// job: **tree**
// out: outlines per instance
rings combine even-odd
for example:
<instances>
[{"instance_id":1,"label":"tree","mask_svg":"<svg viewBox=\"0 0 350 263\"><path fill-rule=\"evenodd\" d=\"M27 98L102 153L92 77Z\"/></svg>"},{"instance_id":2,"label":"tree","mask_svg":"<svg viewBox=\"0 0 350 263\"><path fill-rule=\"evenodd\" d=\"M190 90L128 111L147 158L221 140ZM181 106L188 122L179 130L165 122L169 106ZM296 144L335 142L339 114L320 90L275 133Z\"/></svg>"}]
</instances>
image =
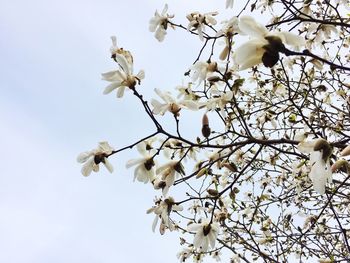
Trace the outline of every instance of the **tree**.
<instances>
[{"instance_id":1,"label":"tree","mask_svg":"<svg viewBox=\"0 0 350 263\"><path fill-rule=\"evenodd\" d=\"M111 55L118 69L102 74L103 79L110 83L104 90L105 95L116 91L118 99L124 96L124 90L130 90L154 126L154 132L123 148L114 149L106 142L100 142L97 148L78 155L78 161L83 163L82 174L88 177L92 171L97 172L101 163L112 173L113 168L109 160L115 154L136 147L142 157L130 160L126 165L134 170L134 180L150 185L157 191L158 197L147 212L155 216L153 230L158 229L162 235L168 231L178 231L183 249L178 254L179 260L200 262L206 257L220 258L221 250L230 250L232 262L284 262L291 261L348 262L350 258L349 232L350 176L347 157L350 153L349 112L350 104L348 75L350 71L349 60L350 25L347 12L349 7L348 1L313 0L297 1L248 1L237 3L227 0L226 7L233 8L234 16L218 24L219 12L204 13L195 12L186 15L188 26L175 22L175 16L168 13L167 5L151 19L149 28L159 42L164 41L169 30L176 29L184 34L195 35L203 45L194 57L195 61L185 74L187 82L177 87L177 98L167 91L154 89L159 98L146 101L139 88L145 75L142 69L135 75L132 54L117 45L116 37L112 37ZM202 129L194 141L182 135L181 116L186 111L202 111ZM176 131L167 130L162 122L162 115L173 115ZM252 14L272 17L266 26L253 19Z\"/></svg>"}]
</instances>

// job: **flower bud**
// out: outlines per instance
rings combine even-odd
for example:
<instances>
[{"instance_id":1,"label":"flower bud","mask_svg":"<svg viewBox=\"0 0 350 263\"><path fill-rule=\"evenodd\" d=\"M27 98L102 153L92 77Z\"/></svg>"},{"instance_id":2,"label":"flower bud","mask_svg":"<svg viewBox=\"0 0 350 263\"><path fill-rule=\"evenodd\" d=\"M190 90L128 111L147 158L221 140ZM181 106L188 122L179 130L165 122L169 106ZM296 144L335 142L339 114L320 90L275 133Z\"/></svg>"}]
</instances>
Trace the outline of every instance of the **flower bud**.
<instances>
[{"instance_id":1,"label":"flower bud","mask_svg":"<svg viewBox=\"0 0 350 263\"><path fill-rule=\"evenodd\" d=\"M331 145L324 139L321 138L316 141L313 150L316 151L322 151L322 159L325 161L331 156L333 149Z\"/></svg>"},{"instance_id":2,"label":"flower bud","mask_svg":"<svg viewBox=\"0 0 350 263\"><path fill-rule=\"evenodd\" d=\"M340 154L342 156L346 156L350 155L350 145L349 145L343 149Z\"/></svg>"},{"instance_id":3,"label":"flower bud","mask_svg":"<svg viewBox=\"0 0 350 263\"><path fill-rule=\"evenodd\" d=\"M237 172L238 170L237 166L233 163L231 162L226 162L222 163L222 166L226 168L232 172Z\"/></svg>"},{"instance_id":4,"label":"flower bud","mask_svg":"<svg viewBox=\"0 0 350 263\"><path fill-rule=\"evenodd\" d=\"M209 122L208 118L206 114L204 114L202 120L202 135L206 138L208 138L210 136L211 130L209 126Z\"/></svg>"},{"instance_id":5,"label":"flower bud","mask_svg":"<svg viewBox=\"0 0 350 263\"><path fill-rule=\"evenodd\" d=\"M217 194L219 194L217 190L213 189L208 189L207 191L209 194L210 195L215 197L219 195Z\"/></svg>"},{"instance_id":6,"label":"flower bud","mask_svg":"<svg viewBox=\"0 0 350 263\"><path fill-rule=\"evenodd\" d=\"M341 160L337 160L331 167L332 174L333 173L339 170L340 170L344 172L348 172L349 166L349 165L348 161L347 161L343 159L339 159Z\"/></svg>"},{"instance_id":7,"label":"flower bud","mask_svg":"<svg viewBox=\"0 0 350 263\"><path fill-rule=\"evenodd\" d=\"M200 169L196 176L197 179L201 177L207 173L207 169L206 168L202 168L201 171Z\"/></svg>"}]
</instances>

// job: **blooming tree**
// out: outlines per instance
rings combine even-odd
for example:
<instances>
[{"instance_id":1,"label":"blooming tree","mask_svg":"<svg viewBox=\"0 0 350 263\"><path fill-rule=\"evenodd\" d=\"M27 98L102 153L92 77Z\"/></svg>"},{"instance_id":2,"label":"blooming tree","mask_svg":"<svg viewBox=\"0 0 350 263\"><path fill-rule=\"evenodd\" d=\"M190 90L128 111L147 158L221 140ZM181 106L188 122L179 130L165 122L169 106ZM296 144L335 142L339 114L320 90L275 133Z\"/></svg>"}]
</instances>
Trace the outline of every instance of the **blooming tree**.
<instances>
[{"instance_id":1,"label":"blooming tree","mask_svg":"<svg viewBox=\"0 0 350 263\"><path fill-rule=\"evenodd\" d=\"M278 0L248 0L238 3L226 0L226 8L232 8L231 17L220 22L220 12L182 14L182 20L170 12L172 6L167 5L150 19L149 29L158 41L166 43L166 34L186 34L197 39L203 46L194 56L194 62L185 73L185 81L173 92L155 89L156 96L148 101L142 94L142 80L145 76L144 70L134 75L134 58L130 52L118 46L116 37L112 37L111 57L116 63L116 69L102 74L102 79L109 82L103 93L107 94L116 90L118 99L137 99L154 126L154 132L130 145L112 147L106 142L100 142L97 148L78 155L78 161L83 163L82 174L86 176L98 171L100 162L111 172L113 156L134 147L141 155L127 162L126 167L134 170L134 180L154 189L157 196L147 213L155 215L153 230L165 234L169 231L178 231L183 249L177 255L181 262L201 262L210 256L219 261L222 254L229 255L232 262L350 262L350 167L348 161L350 138L350 57L349 53L350 33L349 4L347 0ZM202 115L202 129L194 141L182 135L181 117L184 111L199 111ZM162 120L164 115L173 115L176 131L167 130ZM271 19L263 24L254 18L262 14Z\"/></svg>"}]
</instances>

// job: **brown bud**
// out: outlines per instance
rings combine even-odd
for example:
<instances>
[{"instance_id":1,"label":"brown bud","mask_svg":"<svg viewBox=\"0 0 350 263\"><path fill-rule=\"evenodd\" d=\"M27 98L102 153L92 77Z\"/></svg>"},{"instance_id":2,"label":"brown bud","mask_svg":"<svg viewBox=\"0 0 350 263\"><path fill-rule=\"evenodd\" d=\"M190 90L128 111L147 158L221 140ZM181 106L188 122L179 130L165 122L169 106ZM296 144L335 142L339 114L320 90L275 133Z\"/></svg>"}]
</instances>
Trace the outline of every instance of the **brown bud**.
<instances>
[{"instance_id":1,"label":"brown bud","mask_svg":"<svg viewBox=\"0 0 350 263\"><path fill-rule=\"evenodd\" d=\"M207 191L210 195L215 197L219 195L217 194L219 194L217 190L213 189L208 189Z\"/></svg>"},{"instance_id":2,"label":"brown bud","mask_svg":"<svg viewBox=\"0 0 350 263\"><path fill-rule=\"evenodd\" d=\"M314 146L314 151L322 151L322 159L325 161L331 156L333 149L331 145L326 140L321 138L317 140Z\"/></svg>"},{"instance_id":3,"label":"brown bud","mask_svg":"<svg viewBox=\"0 0 350 263\"><path fill-rule=\"evenodd\" d=\"M331 169L332 173L337 171L339 170L344 172L348 172L349 168L349 164L348 161L344 160L345 159L341 159L337 161L331 166Z\"/></svg>"},{"instance_id":4,"label":"brown bud","mask_svg":"<svg viewBox=\"0 0 350 263\"><path fill-rule=\"evenodd\" d=\"M346 156L350 155L350 145L349 145L343 149L340 154L342 156Z\"/></svg>"},{"instance_id":5,"label":"brown bud","mask_svg":"<svg viewBox=\"0 0 350 263\"><path fill-rule=\"evenodd\" d=\"M201 177L207 173L207 169L206 168L202 168L201 171L200 169L196 176L197 179Z\"/></svg>"},{"instance_id":6,"label":"brown bud","mask_svg":"<svg viewBox=\"0 0 350 263\"><path fill-rule=\"evenodd\" d=\"M206 114L204 114L202 120L202 135L206 138L208 138L210 136L211 130L209 126L209 122L208 118Z\"/></svg>"},{"instance_id":7,"label":"brown bud","mask_svg":"<svg viewBox=\"0 0 350 263\"><path fill-rule=\"evenodd\" d=\"M227 57L229 53L229 48L230 47L226 46L225 47L220 54L219 59L221 60L225 60Z\"/></svg>"},{"instance_id":8,"label":"brown bud","mask_svg":"<svg viewBox=\"0 0 350 263\"><path fill-rule=\"evenodd\" d=\"M226 168L232 172L237 172L238 170L237 166L233 163L231 162L224 162L226 163L222 163L222 166Z\"/></svg>"}]
</instances>

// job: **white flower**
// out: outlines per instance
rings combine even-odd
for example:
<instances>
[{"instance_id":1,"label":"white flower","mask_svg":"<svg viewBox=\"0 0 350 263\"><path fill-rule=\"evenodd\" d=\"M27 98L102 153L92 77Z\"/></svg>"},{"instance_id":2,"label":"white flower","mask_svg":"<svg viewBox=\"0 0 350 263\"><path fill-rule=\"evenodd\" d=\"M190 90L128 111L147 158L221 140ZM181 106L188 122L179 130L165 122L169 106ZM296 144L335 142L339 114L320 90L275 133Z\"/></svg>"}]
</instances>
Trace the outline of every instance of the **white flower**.
<instances>
[{"instance_id":1,"label":"white flower","mask_svg":"<svg viewBox=\"0 0 350 263\"><path fill-rule=\"evenodd\" d=\"M122 49L124 48L119 48L117 45L117 40L115 36L111 36L112 44L111 49L110 47L110 51L113 59L114 57L115 59L115 55L118 54L124 56L128 63L131 64L133 63L133 58L130 52L126 50Z\"/></svg>"},{"instance_id":2,"label":"white flower","mask_svg":"<svg viewBox=\"0 0 350 263\"><path fill-rule=\"evenodd\" d=\"M183 209L182 205L177 205L172 197L169 197L164 200L158 200L156 201L156 205L151 208L147 210L147 214L152 213L156 215L152 225L152 229L154 233L156 227L158 223L159 218L161 219L160 228L160 233L164 235L165 227L172 231L175 229L173 224L169 218L170 213L174 211L182 211Z\"/></svg>"},{"instance_id":3,"label":"white flower","mask_svg":"<svg viewBox=\"0 0 350 263\"><path fill-rule=\"evenodd\" d=\"M239 21L237 17L232 17L230 20L221 22L224 24L222 29L217 32L216 36L223 36L221 35L227 36L223 39L225 40L225 45L219 56L220 60L224 60L228 57L230 49L231 44L229 40L235 33L242 34L243 34L240 30L238 24Z\"/></svg>"},{"instance_id":4,"label":"white flower","mask_svg":"<svg viewBox=\"0 0 350 263\"><path fill-rule=\"evenodd\" d=\"M78 155L77 160L80 163L84 163L83 167L82 167L81 171L84 176L88 176L90 175L92 171L97 172L99 171L99 164L102 162L109 172L112 173L113 171L113 167L109 162L107 158L113 151L114 149L107 143L109 142L100 142L97 148L90 151L87 151L82 153Z\"/></svg>"},{"instance_id":5,"label":"white flower","mask_svg":"<svg viewBox=\"0 0 350 263\"><path fill-rule=\"evenodd\" d=\"M134 159L129 160L126 165L126 168L129 168L133 166L136 166L134 173L134 182L136 179L140 182L147 183L150 181L154 180L155 174L155 168L154 170L155 163L153 159L154 151L150 150L147 150L147 142L142 142L138 144L137 145L137 149L139 152L143 157L142 158Z\"/></svg>"},{"instance_id":6,"label":"white flower","mask_svg":"<svg viewBox=\"0 0 350 263\"><path fill-rule=\"evenodd\" d=\"M236 49L233 57L236 64L239 64L239 70L243 70L263 62L265 66L271 67L276 64L279 58L279 53L284 48L284 44L299 47L305 45L305 40L301 36L295 35L289 32L269 32L266 27L258 23L250 16L241 16L239 23L239 29L245 34L249 35L252 39L245 43Z\"/></svg>"},{"instance_id":7,"label":"white flower","mask_svg":"<svg viewBox=\"0 0 350 263\"><path fill-rule=\"evenodd\" d=\"M168 26L168 22L169 18L173 18L175 16L173 15L166 14L168 9L168 5L166 3L163 10L160 15L156 9L156 11L154 17L152 17L149 23L149 29L151 32L155 32L155 36L156 38L159 42L163 41L167 32L166 31Z\"/></svg>"},{"instance_id":8,"label":"white flower","mask_svg":"<svg viewBox=\"0 0 350 263\"><path fill-rule=\"evenodd\" d=\"M200 224L196 224L194 223L189 225L188 227L188 231L195 232L196 232L193 242L194 247L200 250L200 251L207 252L209 248L209 246L213 249L215 248L215 244L219 231L219 227L218 223L214 222L210 223L209 219L204 219Z\"/></svg>"},{"instance_id":9,"label":"white flower","mask_svg":"<svg viewBox=\"0 0 350 263\"><path fill-rule=\"evenodd\" d=\"M213 71L214 73L217 69L217 63L215 62L209 62L211 63L201 61L197 61L191 68L192 76L192 81L194 82L198 80L198 85L199 85L205 80L209 77L213 75Z\"/></svg>"},{"instance_id":10,"label":"white flower","mask_svg":"<svg viewBox=\"0 0 350 263\"><path fill-rule=\"evenodd\" d=\"M217 12L213 12L202 14L201 14L197 12L192 12L194 13L189 14L186 16L189 21L189 24L187 28L189 30L197 30L199 38L203 41L204 39L203 35L203 31L205 31L205 27L206 25L210 26L212 25L216 25L217 21L213 18L219 13Z\"/></svg>"},{"instance_id":11,"label":"white flower","mask_svg":"<svg viewBox=\"0 0 350 263\"><path fill-rule=\"evenodd\" d=\"M156 170L157 178L153 181L152 182L154 186L155 189L162 189L163 193L163 196L166 196L170 187L174 184L175 180L179 175L183 175L185 174L183 165L180 162L176 161L171 161L161 166Z\"/></svg>"},{"instance_id":12,"label":"white flower","mask_svg":"<svg viewBox=\"0 0 350 263\"><path fill-rule=\"evenodd\" d=\"M309 176L313 184L314 190L321 194L325 194L325 186L327 182L332 183L332 173L329 158L332 153L332 148L326 140L322 139L317 139L312 141L303 141L298 144L298 151L305 153L310 153L310 162L312 166L310 171Z\"/></svg>"},{"instance_id":13,"label":"white flower","mask_svg":"<svg viewBox=\"0 0 350 263\"><path fill-rule=\"evenodd\" d=\"M193 110L198 110L198 106L197 103L191 100L182 100L177 102L173 97L172 97L170 92L163 92L159 89L155 89L155 91L160 98L165 102L163 103L159 102L158 100L154 99L151 100L151 103L154 108L152 112L157 115L158 114L163 115L168 111L172 113L177 116L182 108L185 108Z\"/></svg>"},{"instance_id":14,"label":"white flower","mask_svg":"<svg viewBox=\"0 0 350 263\"><path fill-rule=\"evenodd\" d=\"M233 8L234 0L226 0L226 9L229 8Z\"/></svg>"},{"instance_id":15,"label":"white flower","mask_svg":"<svg viewBox=\"0 0 350 263\"><path fill-rule=\"evenodd\" d=\"M177 258L181 261L179 262L185 262L193 253L193 248L189 249L191 248L186 248L184 249L177 254Z\"/></svg>"},{"instance_id":16,"label":"white flower","mask_svg":"<svg viewBox=\"0 0 350 263\"><path fill-rule=\"evenodd\" d=\"M208 111L215 110L218 108L220 109L222 116L226 117L226 112L224 111L225 107L228 102L232 101L233 96L233 92L230 90L229 90L225 92L221 92L217 90L213 89L212 93L211 93L213 96L213 98L211 98L205 103L204 104L207 108Z\"/></svg>"},{"instance_id":17,"label":"white flower","mask_svg":"<svg viewBox=\"0 0 350 263\"><path fill-rule=\"evenodd\" d=\"M216 262L220 262L221 260L220 255L222 254L220 250L217 250L213 252L212 251L211 256L214 257L212 258L216 260Z\"/></svg>"},{"instance_id":18,"label":"white flower","mask_svg":"<svg viewBox=\"0 0 350 263\"><path fill-rule=\"evenodd\" d=\"M117 97L120 98L123 96L126 87L131 88L129 89L134 89L137 83L140 84L140 82L144 77L144 71L142 70L135 76L133 73L133 64L128 62L125 56L119 54L115 54L115 59L120 66L121 70L112 71L108 72L102 74L102 79L112 83L106 87L103 93L107 94L111 92L116 89L118 89L117 93Z\"/></svg>"}]
</instances>

